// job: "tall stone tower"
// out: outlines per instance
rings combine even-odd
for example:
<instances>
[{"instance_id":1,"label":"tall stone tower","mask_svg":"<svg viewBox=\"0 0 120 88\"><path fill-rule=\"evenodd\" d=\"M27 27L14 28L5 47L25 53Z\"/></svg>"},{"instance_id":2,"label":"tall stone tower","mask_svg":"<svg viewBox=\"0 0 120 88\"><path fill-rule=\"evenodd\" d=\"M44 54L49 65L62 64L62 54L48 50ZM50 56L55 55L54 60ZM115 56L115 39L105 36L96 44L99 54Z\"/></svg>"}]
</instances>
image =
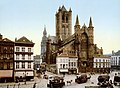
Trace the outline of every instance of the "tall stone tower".
<instances>
[{"instance_id":1,"label":"tall stone tower","mask_svg":"<svg viewBox=\"0 0 120 88\"><path fill-rule=\"evenodd\" d=\"M41 47L41 56L43 61L45 61L44 58L46 54L46 48L47 36L46 27L44 25L43 38L42 36Z\"/></svg>"},{"instance_id":2,"label":"tall stone tower","mask_svg":"<svg viewBox=\"0 0 120 88\"><path fill-rule=\"evenodd\" d=\"M72 12L70 7L69 11L68 12L64 6L61 7L59 7L58 12L56 14L56 37L59 39L63 40L69 37L72 33L71 34L72 30Z\"/></svg>"}]
</instances>

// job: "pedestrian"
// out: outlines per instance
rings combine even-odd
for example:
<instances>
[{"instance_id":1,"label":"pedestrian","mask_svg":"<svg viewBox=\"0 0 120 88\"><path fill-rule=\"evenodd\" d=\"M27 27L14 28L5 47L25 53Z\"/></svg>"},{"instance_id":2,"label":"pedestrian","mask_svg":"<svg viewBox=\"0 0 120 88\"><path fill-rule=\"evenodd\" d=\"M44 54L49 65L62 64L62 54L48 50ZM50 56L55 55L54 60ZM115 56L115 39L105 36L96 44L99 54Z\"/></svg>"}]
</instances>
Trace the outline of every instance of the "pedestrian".
<instances>
[{"instance_id":1,"label":"pedestrian","mask_svg":"<svg viewBox=\"0 0 120 88\"><path fill-rule=\"evenodd\" d=\"M7 85L7 88L9 88L9 85Z\"/></svg>"},{"instance_id":2,"label":"pedestrian","mask_svg":"<svg viewBox=\"0 0 120 88\"><path fill-rule=\"evenodd\" d=\"M19 82L18 87L19 88L20 84Z\"/></svg>"},{"instance_id":3,"label":"pedestrian","mask_svg":"<svg viewBox=\"0 0 120 88\"><path fill-rule=\"evenodd\" d=\"M13 88L15 88L15 84L14 83Z\"/></svg>"},{"instance_id":4,"label":"pedestrian","mask_svg":"<svg viewBox=\"0 0 120 88\"><path fill-rule=\"evenodd\" d=\"M36 83L34 83L33 88L36 88Z\"/></svg>"}]
</instances>

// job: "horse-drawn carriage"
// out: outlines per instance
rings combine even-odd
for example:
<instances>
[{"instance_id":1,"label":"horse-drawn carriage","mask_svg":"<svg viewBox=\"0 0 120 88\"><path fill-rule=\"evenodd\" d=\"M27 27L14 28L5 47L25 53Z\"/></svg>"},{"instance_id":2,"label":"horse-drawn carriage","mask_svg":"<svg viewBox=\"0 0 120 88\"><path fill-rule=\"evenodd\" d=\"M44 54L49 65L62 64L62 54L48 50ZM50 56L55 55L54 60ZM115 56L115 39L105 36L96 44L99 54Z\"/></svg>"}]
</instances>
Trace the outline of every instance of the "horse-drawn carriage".
<instances>
[{"instance_id":1,"label":"horse-drawn carriage","mask_svg":"<svg viewBox=\"0 0 120 88\"><path fill-rule=\"evenodd\" d=\"M65 84L63 77L53 76L54 77L50 77L50 80L48 77L49 84L48 82L47 87L54 88L62 88Z\"/></svg>"},{"instance_id":2,"label":"horse-drawn carriage","mask_svg":"<svg viewBox=\"0 0 120 88\"><path fill-rule=\"evenodd\" d=\"M109 81L110 77L109 75L101 75L99 76L98 77L98 85L101 87L108 88L106 87L110 88L113 88L112 83L113 82Z\"/></svg>"},{"instance_id":3,"label":"horse-drawn carriage","mask_svg":"<svg viewBox=\"0 0 120 88\"><path fill-rule=\"evenodd\" d=\"M87 74L83 74L81 75L77 75L75 81L75 82L79 84L82 83L86 83L89 78L90 80L91 76L88 77Z\"/></svg>"},{"instance_id":4,"label":"horse-drawn carriage","mask_svg":"<svg viewBox=\"0 0 120 88\"><path fill-rule=\"evenodd\" d=\"M118 84L120 85L120 75L115 74L113 82L115 86Z\"/></svg>"}]
</instances>

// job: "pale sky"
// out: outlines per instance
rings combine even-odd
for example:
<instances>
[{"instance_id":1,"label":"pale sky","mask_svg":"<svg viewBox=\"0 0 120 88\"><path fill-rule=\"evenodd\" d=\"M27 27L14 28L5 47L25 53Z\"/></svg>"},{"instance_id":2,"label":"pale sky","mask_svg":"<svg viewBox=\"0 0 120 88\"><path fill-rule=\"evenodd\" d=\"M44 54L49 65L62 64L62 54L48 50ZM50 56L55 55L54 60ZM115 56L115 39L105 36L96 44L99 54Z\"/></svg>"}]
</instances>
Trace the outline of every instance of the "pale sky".
<instances>
[{"instance_id":1,"label":"pale sky","mask_svg":"<svg viewBox=\"0 0 120 88\"><path fill-rule=\"evenodd\" d=\"M46 25L47 34L50 35L55 35L55 14L59 7L60 5L61 7L63 4L68 11L71 6L72 12L72 31L74 31L74 27L76 16L77 14L79 17L80 24L81 26L85 23L88 27L90 15L92 18L94 29L94 42L99 48L103 46L104 54L108 54L112 52L112 50L116 51L120 50L120 0L0 0L0 32L3 36L4 38L6 37L11 40L14 41L16 37L19 38L23 37L21 36L25 36L30 40L31 40L35 43L34 50L34 55L39 54L40 54L40 46L41 40L43 35L44 25Z\"/></svg>"}]
</instances>

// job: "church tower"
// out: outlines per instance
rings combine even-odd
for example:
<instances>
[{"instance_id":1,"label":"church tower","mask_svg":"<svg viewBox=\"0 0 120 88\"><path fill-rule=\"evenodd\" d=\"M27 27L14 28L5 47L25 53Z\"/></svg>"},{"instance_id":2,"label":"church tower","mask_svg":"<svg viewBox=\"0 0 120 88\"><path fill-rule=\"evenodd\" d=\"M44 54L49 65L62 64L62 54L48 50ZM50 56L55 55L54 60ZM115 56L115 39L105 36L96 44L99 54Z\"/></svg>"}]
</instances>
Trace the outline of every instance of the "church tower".
<instances>
[{"instance_id":1,"label":"church tower","mask_svg":"<svg viewBox=\"0 0 120 88\"><path fill-rule=\"evenodd\" d=\"M44 25L43 38L42 36L41 47L41 55L43 62L44 60L44 58L46 54L46 48L47 36L46 27Z\"/></svg>"},{"instance_id":2,"label":"church tower","mask_svg":"<svg viewBox=\"0 0 120 88\"><path fill-rule=\"evenodd\" d=\"M61 7L59 7L58 12L56 14L56 37L59 39L64 40L69 37L72 33L71 34L72 30L72 12L70 7L69 11L68 12L64 6Z\"/></svg>"}]
</instances>

